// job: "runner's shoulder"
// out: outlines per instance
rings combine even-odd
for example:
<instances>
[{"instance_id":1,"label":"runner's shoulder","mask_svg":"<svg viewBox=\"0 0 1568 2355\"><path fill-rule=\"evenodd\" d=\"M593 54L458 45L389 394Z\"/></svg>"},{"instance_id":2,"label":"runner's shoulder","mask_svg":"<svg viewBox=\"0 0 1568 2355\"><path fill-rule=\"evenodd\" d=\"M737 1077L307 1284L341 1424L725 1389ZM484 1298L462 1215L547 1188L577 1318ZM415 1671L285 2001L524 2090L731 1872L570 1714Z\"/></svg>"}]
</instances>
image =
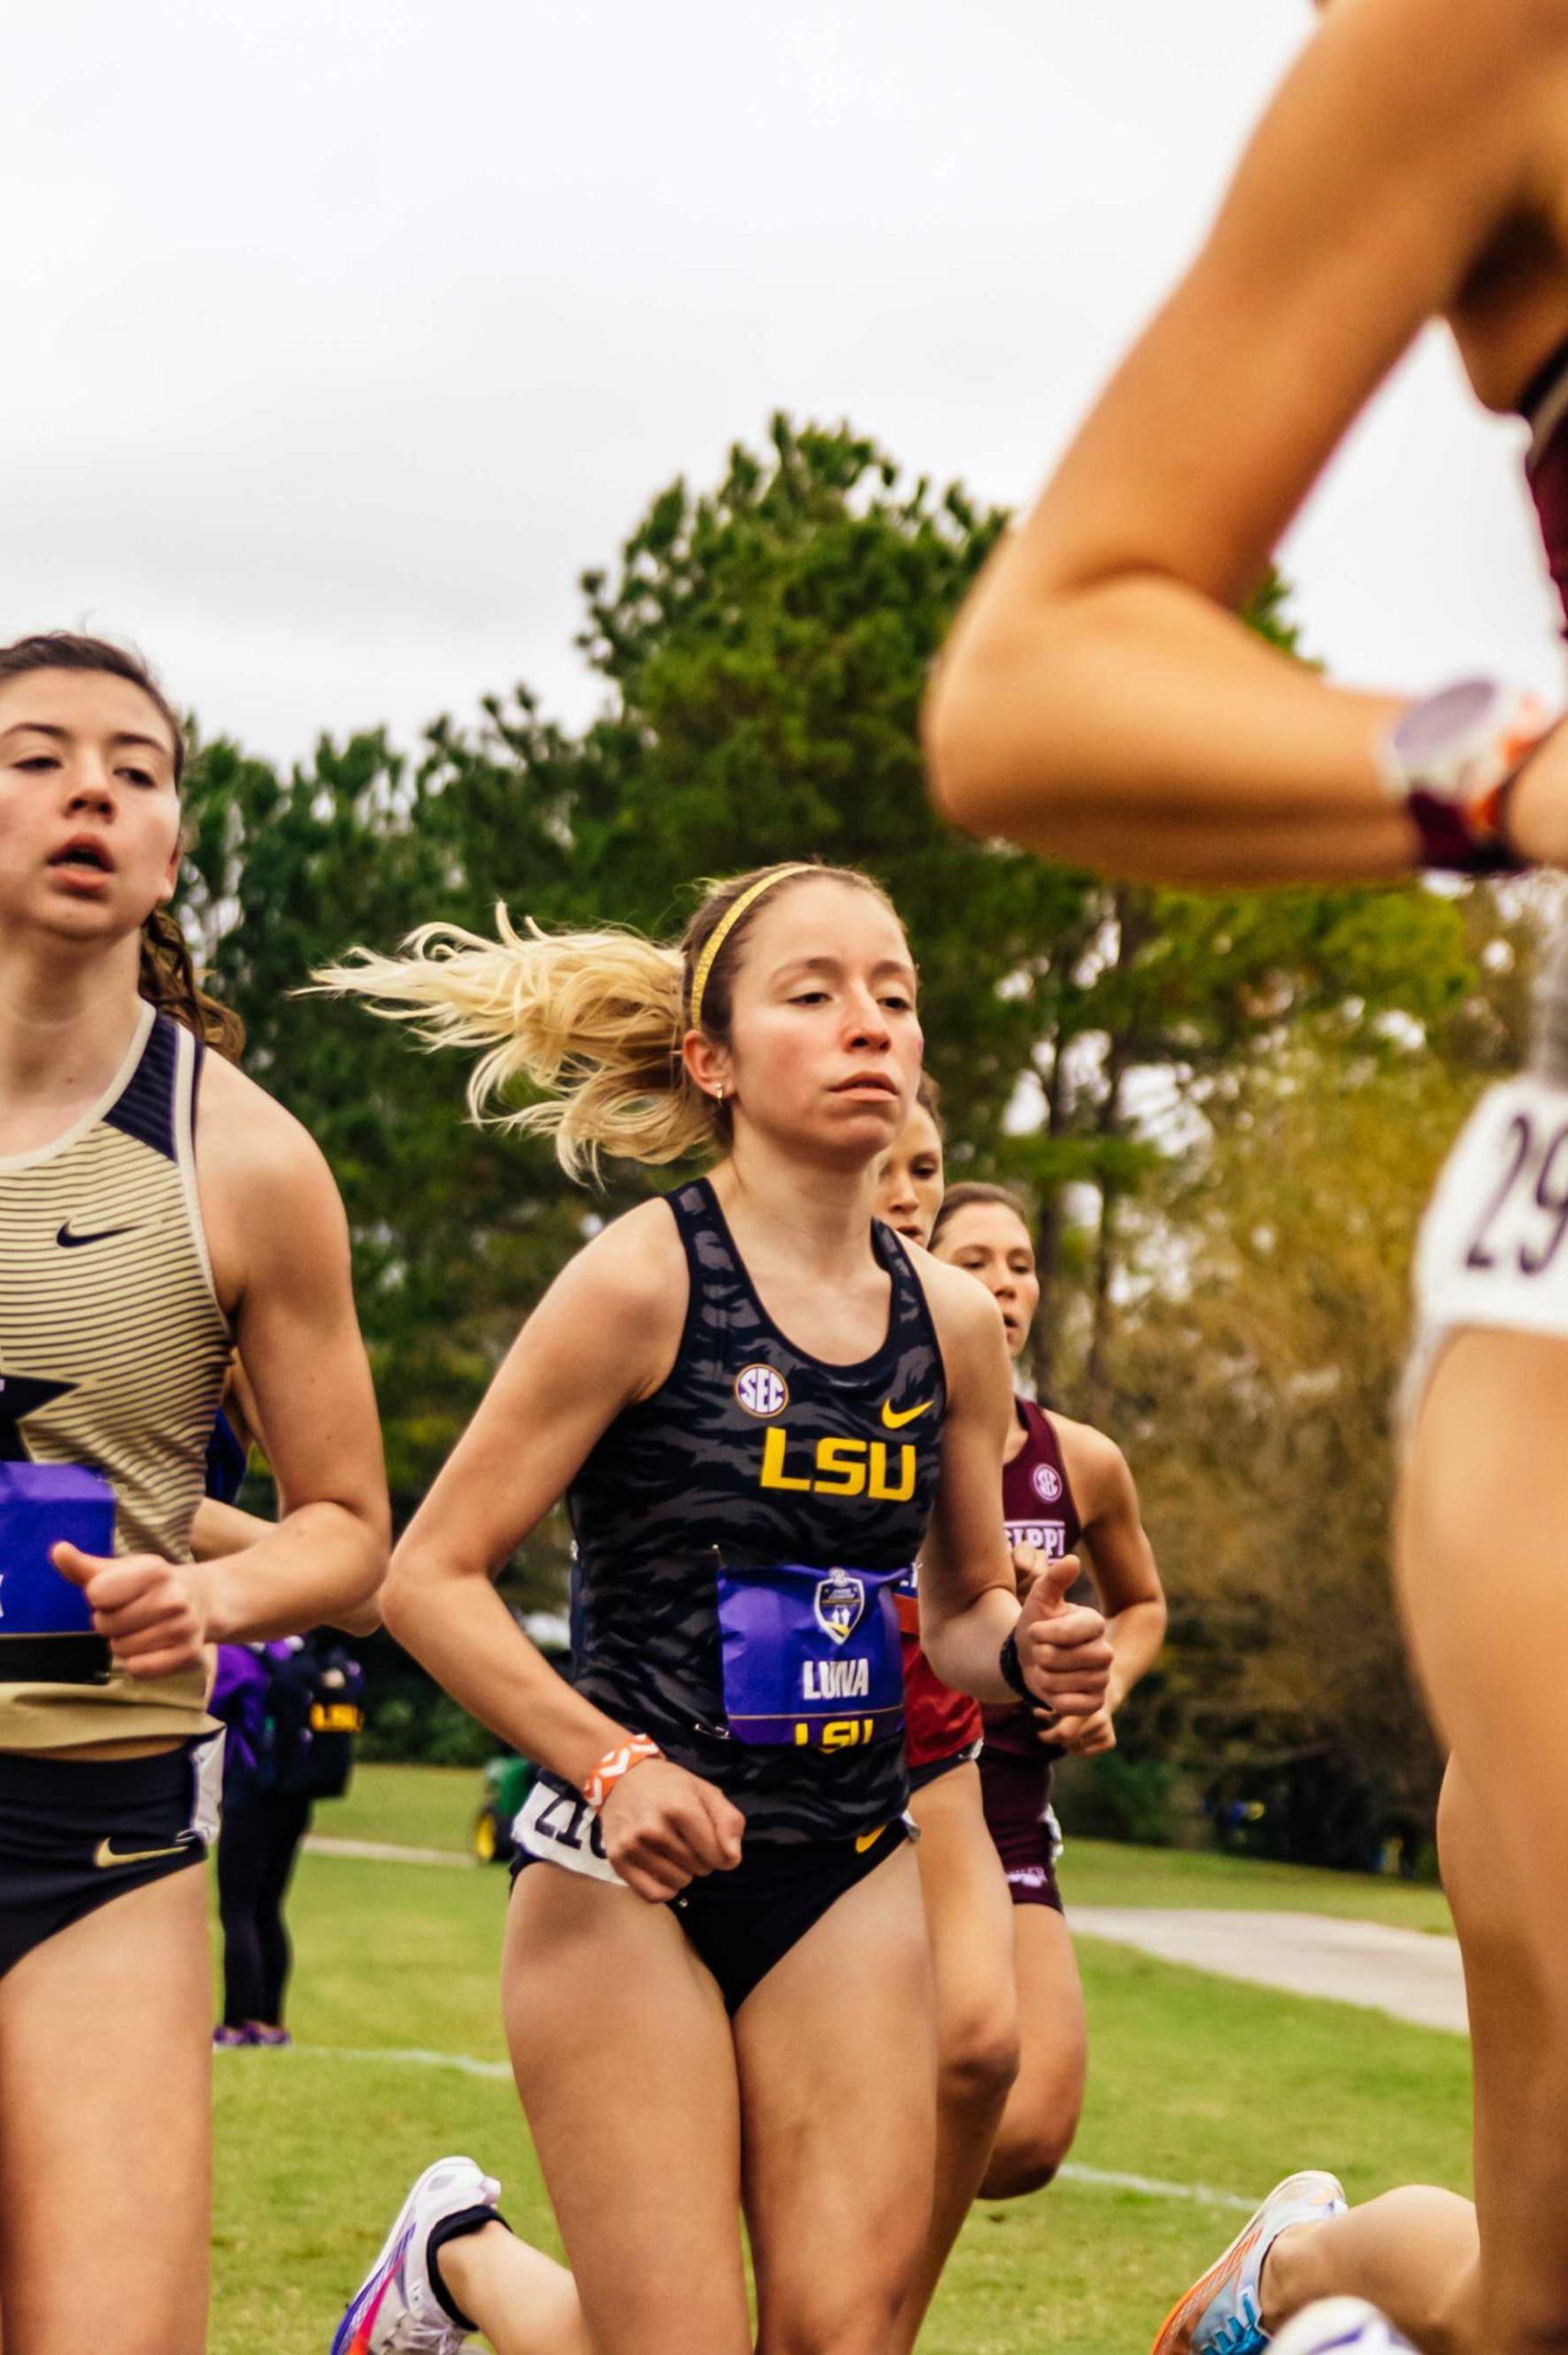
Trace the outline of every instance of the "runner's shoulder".
<instances>
[{"instance_id":1,"label":"runner's shoulder","mask_svg":"<svg viewBox=\"0 0 1568 2355\"><path fill-rule=\"evenodd\" d=\"M976 1350L989 1352L999 1346L1005 1355L1005 1330L1000 1309L988 1290L971 1273L935 1258L918 1245L906 1245L926 1299L945 1357L951 1346L965 1353Z\"/></svg>"},{"instance_id":2,"label":"runner's shoulder","mask_svg":"<svg viewBox=\"0 0 1568 2355\"><path fill-rule=\"evenodd\" d=\"M240 1190L250 1207L274 1207L304 1197L336 1195L336 1184L324 1153L302 1121L239 1067L213 1051L203 1060L197 1107L196 1149L203 1180Z\"/></svg>"},{"instance_id":3,"label":"runner's shoulder","mask_svg":"<svg viewBox=\"0 0 1568 2355\"><path fill-rule=\"evenodd\" d=\"M609 1223L587 1242L556 1278L550 1292L557 1310L578 1315L613 1319L624 1347L637 1351L649 1345L656 1353L670 1336L680 1336L690 1293L685 1251L668 1203L661 1198L643 1202Z\"/></svg>"},{"instance_id":4,"label":"runner's shoulder","mask_svg":"<svg viewBox=\"0 0 1568 2355\"><path fill-rule=\"evenodd\" d=\"M1124 1453L1115 1440L1096 1427L1052 1409L1043 1409L1058 1441L1072 1491L1082 1514L1087 1521L1132 1489L1132 1476Z\"/></svg>"}]
</instances>

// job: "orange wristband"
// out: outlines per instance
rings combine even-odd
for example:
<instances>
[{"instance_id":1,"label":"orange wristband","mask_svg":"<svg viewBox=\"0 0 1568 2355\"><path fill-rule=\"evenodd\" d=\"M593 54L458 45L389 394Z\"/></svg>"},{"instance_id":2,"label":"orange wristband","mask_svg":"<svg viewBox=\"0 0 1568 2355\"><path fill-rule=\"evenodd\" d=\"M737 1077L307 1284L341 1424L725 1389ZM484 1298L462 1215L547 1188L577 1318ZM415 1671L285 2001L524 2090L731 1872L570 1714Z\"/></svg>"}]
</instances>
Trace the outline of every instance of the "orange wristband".
<instances>
[{"instance_id":1,"label":"orange wristband","mask_svg":"<svg viewBox=\"0 0 1568 2355\"><path fill-rule=\"evenodd\" d=\"M589 1808L596 1815L600 1813L615 1785L637 1764L664 1755L658 1745L646 1734L636 1733L607 1752L589 1774L583 1786L583 1796Z\"/></svg>"}]
</instances>

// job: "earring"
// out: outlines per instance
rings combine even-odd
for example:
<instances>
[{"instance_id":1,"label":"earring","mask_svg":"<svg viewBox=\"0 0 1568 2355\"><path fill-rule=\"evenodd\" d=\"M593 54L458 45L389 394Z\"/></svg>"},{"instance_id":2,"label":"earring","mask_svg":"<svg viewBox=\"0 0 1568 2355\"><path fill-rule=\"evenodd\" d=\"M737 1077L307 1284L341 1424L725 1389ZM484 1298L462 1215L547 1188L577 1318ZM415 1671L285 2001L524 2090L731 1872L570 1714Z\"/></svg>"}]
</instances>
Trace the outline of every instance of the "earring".
<instances>
[{"instance_id":1,"label":"earring","mask_svg":"<svg viewBox=\"0 0 1568 2355\"><path fill-rule=\"evenodd\" d=\"M724 1100L726 1092L724 1084L720 1082L716 1086L714 1091L715 1102L722 1104Z\"/></svg>"}]
</instances>

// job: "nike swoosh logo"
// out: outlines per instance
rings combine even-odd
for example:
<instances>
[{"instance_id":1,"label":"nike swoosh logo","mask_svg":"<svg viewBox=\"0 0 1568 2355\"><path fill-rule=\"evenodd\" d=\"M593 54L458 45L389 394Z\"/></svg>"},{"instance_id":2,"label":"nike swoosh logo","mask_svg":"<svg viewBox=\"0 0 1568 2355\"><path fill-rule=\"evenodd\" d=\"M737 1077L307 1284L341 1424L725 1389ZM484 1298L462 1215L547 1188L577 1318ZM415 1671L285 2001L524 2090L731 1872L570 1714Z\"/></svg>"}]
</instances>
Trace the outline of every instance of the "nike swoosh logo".
<instances>
[{"instance_id":1,"label":"nike swoosh logo","mask_svg":"<svg viewBox=\"0 0 1568 2355\"><path fill-rule=\"evenodd\" d=\"M928 1400L908 1410L897 1411L893 1408L890 1401L884 1401L881 1411L883 1425L889 1430L898 1430L927 1412L934 1402Z\"/></svg>"},{"instance_id":2,"label":"nike swoosh logo","mask_svg":"<svg viewBox=\"0 0 1568 2355\"><path fill-rule=\"evenodd\" d=\"M127 1852L118 1851L109 1837L100 1841L94 1855L94 1866L100 1869L154 1860L186 1853L193 1844L191 1838L188 1836L170 1846Z\"/></svg>"},{"instance_id":3,"label":"nike swoosh logo","mask_svg":"<svg viewBox=\"0 0 1568 2355\"><path fill-rule=\"evenodd\" d=\"M868 1832L855 1837L854 1847L856 1855L864 1854L880 1839L887 1829L887 1825L882 1825Z\"/></svg>"},{"instance_id":4,"label":"nike swoosh logo","mask_svg":"<svg viewBox=\"0 0 1568 2355\"><path fill-rule=\"evenodd\" d=\"M89 1233L73 1232L69 1220L58 1230L56 1240L59 1246L66 1248L79 1247L136 1231L137 1223Z\"/></svg>"}]
</instances>

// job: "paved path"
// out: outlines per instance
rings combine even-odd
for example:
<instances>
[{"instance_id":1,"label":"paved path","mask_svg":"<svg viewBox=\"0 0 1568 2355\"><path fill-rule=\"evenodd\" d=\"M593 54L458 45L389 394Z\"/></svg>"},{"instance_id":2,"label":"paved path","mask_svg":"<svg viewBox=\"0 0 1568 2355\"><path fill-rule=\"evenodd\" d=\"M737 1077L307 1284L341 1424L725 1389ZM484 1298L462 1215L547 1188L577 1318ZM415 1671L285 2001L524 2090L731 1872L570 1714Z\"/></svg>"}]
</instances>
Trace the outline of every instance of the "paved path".
<instances>
[{"instance_id":1,"label":"paved path","mask_svg":"<svg viewBox=\"0 0 1568 2355\"><path fill-rule=\"evenodd\" d=\"M1465 2034L1467 2020L1458 1947L1453 1938L1345 1918L1291 1912L1072 1906L1069 1915L1073 1930L1144 1951L1162 1959L1264 1986L1376 2009L1417 2025ZM312 1835L305 1844L308 1850L326 1855L474 1869L474 1857L445 1850Z\"/></svg>"},{"instance_id":2,"label":"paved path","mask_svg":"<svg viewBox=\"0 0 1568 2355\"><path fill-rule=\"evenodd\" d=\"M1072 1906L1069 1917L1074 1931L1128 1946L1165 1960L1265 1986L1377 2009L1421 2026L1465 2033L1467 2021L1459 1949L1454 1938L1368 1922L1302 1913Z\"/></svg>"}]
</instances>

